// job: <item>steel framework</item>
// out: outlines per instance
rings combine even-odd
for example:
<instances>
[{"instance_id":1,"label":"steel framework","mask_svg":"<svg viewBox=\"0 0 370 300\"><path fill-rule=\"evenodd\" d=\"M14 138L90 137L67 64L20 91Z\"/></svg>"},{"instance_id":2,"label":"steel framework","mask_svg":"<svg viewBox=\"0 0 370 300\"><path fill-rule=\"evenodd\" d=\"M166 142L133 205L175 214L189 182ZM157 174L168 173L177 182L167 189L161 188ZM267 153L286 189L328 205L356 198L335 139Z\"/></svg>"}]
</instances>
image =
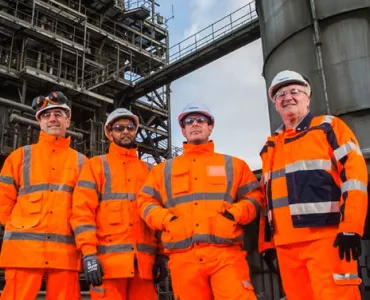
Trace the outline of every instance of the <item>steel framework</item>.
<instances>
[{"instance_id":1,"label":"steel framework","mask_svg":"<svg viewBox=\"0 0 370 300\"><path fill-rule=\"evenodd\" d=\"M0 152L5 155L15 148L34 140L38 129L29 106L33 97L55 90L62 90L71 102L73 108L71 133L76 148L89 156L105 153L107 144L104 136L103 125L107 114L116 107L127 107L140 116L141 123L137 139L140 157L157 162L171 156L169 116L170 98L169 85L165 85L137 99L127 97L136 79L144 77L168 64L168 32L160 15L156 13L154 0L147 1L89 0L0 0L0 112L3 121L0 134L2 138Z\"/></svg>"}]
</instances>

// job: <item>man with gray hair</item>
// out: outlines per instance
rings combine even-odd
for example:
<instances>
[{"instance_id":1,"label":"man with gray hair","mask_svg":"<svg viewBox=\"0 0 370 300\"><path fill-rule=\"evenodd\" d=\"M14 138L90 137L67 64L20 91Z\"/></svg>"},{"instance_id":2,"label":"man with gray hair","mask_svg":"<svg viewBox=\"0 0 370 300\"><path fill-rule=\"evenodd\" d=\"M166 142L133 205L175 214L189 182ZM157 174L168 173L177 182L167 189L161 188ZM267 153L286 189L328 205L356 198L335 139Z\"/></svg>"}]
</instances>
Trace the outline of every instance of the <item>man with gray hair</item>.
<instances>
[{"instance_id":1,"label":"man with gray hair","mask_svg":"<svg viewBox=\"0 0 370 300\"><path fill-rule=\"evenodd\" d=\"M61 92L53 92L46 97L42 96L36 97L33 101L32 106L35 110L35 116L41 128L38 142L33 145L29 145L19 148L10 154L3 165L0 177L0 223L6 226L0 259L0 266L5 268L5 276L6 284L1 296L1 300L36 299L44 277L46 281L46 299L80 299L79 273L80 267L80 255L76 248L73 234L69 222L72 206L72 193L78 178L79 173L85 160L85 156L70 148L70 137L66 137L67 129L70 125L71 111L66 96Z\"/></svg>"},{"instance_id":2,"label":"man with gray hair","mask_svg":"<svg viewBox=\"0 0 370 300\"><path fill-rule=\"evenodd\" d=\"M361 281L357 269L357 260L361 254L361 241L368 204L367 191L368 176L366 164L356 137L346 124L338 118L330 115L314 116L310 111L309 107L311 100L311 86L307 78L294 71L286 70L277 74L273 80L269 89L269 95L277 111L281 116L283 123L267 141L261 152L262 165L262 177L266 193L265 209L261 218L259 249L268 265L272 268L277 253L284 290L289 300L316 299L334 300L338 299L349 300L361 299L358 287Z\"/></svg>"}]
</instances>

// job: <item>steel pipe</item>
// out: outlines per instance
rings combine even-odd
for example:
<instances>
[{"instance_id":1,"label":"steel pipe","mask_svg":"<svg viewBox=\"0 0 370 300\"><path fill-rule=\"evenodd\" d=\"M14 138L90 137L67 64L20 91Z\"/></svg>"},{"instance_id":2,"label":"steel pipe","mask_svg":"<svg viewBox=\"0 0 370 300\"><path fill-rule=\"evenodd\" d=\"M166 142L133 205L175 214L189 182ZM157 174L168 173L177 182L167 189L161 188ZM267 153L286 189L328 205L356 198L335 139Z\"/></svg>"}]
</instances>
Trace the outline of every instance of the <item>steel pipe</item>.
<instances>
[{"instance_id":1,"label":"steel pipe","mask_svg":"<svg viewBox=\"0 0 370 300\"><path fill-rule=\"evenodd\" d=\"M30 106L17 102L7 99L0 97L0 104L2 104L5 106L14 108L27 112L34 114L36 112Z\"/></svg>"}]
</instances>

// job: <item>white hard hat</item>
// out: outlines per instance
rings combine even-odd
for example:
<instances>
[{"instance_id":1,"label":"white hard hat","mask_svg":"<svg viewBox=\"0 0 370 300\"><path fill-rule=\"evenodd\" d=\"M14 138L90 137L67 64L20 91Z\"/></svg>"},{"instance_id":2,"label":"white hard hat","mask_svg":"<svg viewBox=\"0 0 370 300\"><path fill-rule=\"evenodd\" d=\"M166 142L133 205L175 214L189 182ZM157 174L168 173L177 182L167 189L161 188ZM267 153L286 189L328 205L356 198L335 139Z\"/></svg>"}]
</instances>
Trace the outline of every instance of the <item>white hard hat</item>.
<instances>
[{"instance_id":1,"label":"white hard hat","mask_svg":"<svg viewBox=\"0 0 370 300\"><path fill-rule=\"evenodd\" d=\"M55 104L47 103L47 105L43 108L37 111L35 115L35 117L38 121L42 112L47 111L45 110L60 108L66 111L68 115L69 119L71 116L71 110L69 106L65 103L66 104Z\"/></svg>"},{"instance_id":2,"label":"white hard hat","mask_svg":"<svg viewBox=\"0 0 370 300\"><path fill-rule=\"evenodd\" d=\"M180 126L182 126L182 121L188 114L195 113L203 114L211 120L212 124L214 124L214 117L209 109L206 105L200 104L196 104L192 103L187 105L186 105L182 112L179 114L178 119Z\"/></svg>"},{"instance_id":3,"label":"white hard hat","mask_svg":"<svg viewBox=\"0 0 370 300\"><path fill-rule=\"evenodd\" d=\"M109 114L104 127L105 131L105 134L108 138L108 134L109 126L117 120L123 118L127 118L132 120L137 128L139 127L139 120L138 116L137 116L130 111L124 108L117 108Z\"/></svg>"},{"instance_id":4,"label":"white hard hat","mask_svg":"<svg viewBox=\"0 0 370 300\"><path fill-rule=\"evenodd\" d=\"M311 88L309 83L307 79L306 79L300 74L296 72L289 70L286 70L279 72L273 79L268 91L270 99L273 100L273 97L278 90L281 86L286 85L290 83L297 83L308 87L309 91L308 90L308 95L312 94L311 93Z\"/></svg>"},{"instance_id":5,"label":"white hard hat","mask_svg":"<svg viewBox=\"0 0 370 300\"><path fill-rule=\"evenodd\" d=\"M66 96L62 92L58 91L53 91L47 96L39 96L33 99L32 104L32 108L36 111L35 116L35 117L39 122L39 118L42 112L43 112L50 109L60 108L66 111L69 118L71 118L71 109L68 104L68 100Z\"/></svg>"}]
</instances>

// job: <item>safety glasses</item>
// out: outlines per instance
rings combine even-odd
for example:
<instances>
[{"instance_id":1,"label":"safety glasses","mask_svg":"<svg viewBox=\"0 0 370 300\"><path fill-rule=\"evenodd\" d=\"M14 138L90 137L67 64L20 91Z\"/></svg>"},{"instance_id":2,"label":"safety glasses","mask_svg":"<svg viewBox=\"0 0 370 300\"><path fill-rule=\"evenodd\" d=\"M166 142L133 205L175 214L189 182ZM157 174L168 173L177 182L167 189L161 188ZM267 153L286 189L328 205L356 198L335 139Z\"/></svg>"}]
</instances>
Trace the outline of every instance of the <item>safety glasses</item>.
<instances>
[{"instance_id":1,"label":"safety glasses","mask_svg":"<svg viewBox=\"0 0 370 300\"><path fill-rule=\"evenodd\" d=\"M186 125L190 125L194 123L195 122L197 122L199 124L203 124L207 122L208 124L208 119L206 117L200 116L198 117L186 117L183 121L184 124Z\"/></svg>"},{"instance_id":2,"label":"safety glasses","mask_svg":"<svg viewBox=\"0 0 370 300\"><path fill-rule=\"evenodd\" d=\"M116 125L111 128L112 130L113 131L117 133L121 133L125 131L126 128L128 132L132 132L135 131L136 127L134 125L130 124L125 125L123 124L118 124L120 125Z\"/></svg>"},{"instance_id":3,"label":"safety glasses","mask_svg":"<svg viewBox=\"0 0 370 300\"><path fill-rule=\"evenodd\" d=\"M48 109L40 114L40 119L45 120L49 120L52 116L56 119L65 118L67 118L67 116L65 112L63 111L58 111L50 112Z\"/></svg>"},{"instance_id":4,"label":"safety glasses","mask_svg":"<svg viewBox=\"0 0 370 300\"><path fill-rule=\"evenodd\" d=\"M307 95L306 91L296 88L292 88L294 89L286 90L281 90L277 92L276 91L275 97L274 95L275 100L281 100L283 99L289 94L294 97L299 95L299 94L303 93Z\"/></svg>"},{"instance_id":5,"label":"safety glasses","mask_svg":"<svg viewBox=\"0 0 370 300\"><path fill-rule=\"evenodd\" d=\"M41 96L43 95L34 98L32 102L32 108L37 111L46 107L48 103L55 105L62 104L66 104L68 100L65 95L61 92L57 91L53 92L52 92L47 96Z\"/></svg>"}]
</instances>

